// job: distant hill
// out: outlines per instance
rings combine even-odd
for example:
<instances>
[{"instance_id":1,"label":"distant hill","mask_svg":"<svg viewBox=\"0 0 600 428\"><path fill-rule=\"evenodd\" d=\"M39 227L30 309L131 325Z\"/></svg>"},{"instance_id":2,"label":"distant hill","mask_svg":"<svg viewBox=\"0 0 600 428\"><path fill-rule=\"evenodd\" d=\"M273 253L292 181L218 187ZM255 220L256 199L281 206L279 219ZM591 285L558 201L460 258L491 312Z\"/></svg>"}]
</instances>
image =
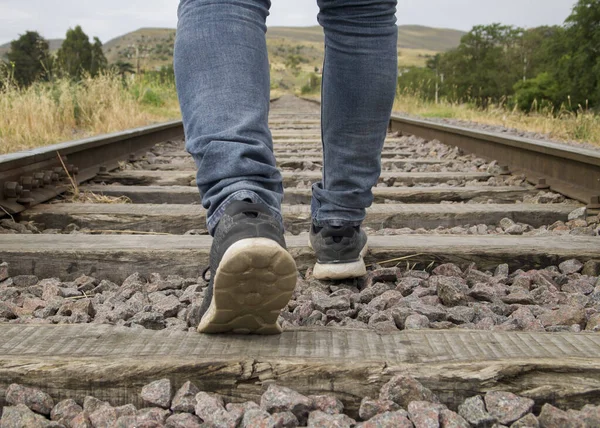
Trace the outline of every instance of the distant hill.
<instances>
[{"instance_id":1,"label":"distant hill","mask_svg":"<svg viewBox=\"0 0 600 428\"><path fill-rule=\"evenodd\" d=\"M136 59L139 55L142 68L153 68L170 63L172 60L175 29L165 28L142 28L107 41L104 45L105 54L110 63L118 61L127 61L135 65ZM403 50L410 57L426 56L433 53L446 51L455 47L460 43L460 38L466 33L458 30L436 28L414 25L401 25L399 29L398 47L401 52L401 61ZM315 51L310 56L322 54L322 44L324 39L323 30L319 25L309 27L268 27L267 37L270 47L280 41L284 41L286 45L296 44L305 45ZM62 43L62 39L49 39L51 52L59 49ZM4 57L10 49L10 42L0 46L0 57ZM413 50L427 52L409 52Z\"/></svg>"},{"instance_id":2,"label":"distant hill","mask_svg":"<svg viewBox=\"0 0 600 428\"><path fill-rule=\"evenodd\" d=\"M408 49L424 49L439 52L448 50L459 46L461 37L467 33L462 31L450 29L444 29L415 25L399 25L398 47ZM285 38L300 42L315 42L322 43L324 39L322 28L319 25L310 27L268 27L267 36L271 38Z\"/></svg>"}]
</instances>

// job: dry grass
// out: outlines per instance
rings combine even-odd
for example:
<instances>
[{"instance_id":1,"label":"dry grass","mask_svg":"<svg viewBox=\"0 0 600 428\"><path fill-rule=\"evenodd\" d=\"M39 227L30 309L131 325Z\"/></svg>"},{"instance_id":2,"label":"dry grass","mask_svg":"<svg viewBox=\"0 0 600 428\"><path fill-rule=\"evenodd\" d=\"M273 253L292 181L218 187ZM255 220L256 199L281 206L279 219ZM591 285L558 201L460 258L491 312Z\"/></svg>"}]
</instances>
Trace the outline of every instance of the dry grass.
<instances>
[{"instance_id":1,"label":"dry grass","mask_svg":"<svg viewBox=\"0 0 600 428\"><path fill-rule=\"evenodd\" d=\"M557 116L549 111L542 111L537 113L527 114L515 109L511 110L502 105L492 106L486 110L477 109L471 105L450 103L443 101L438 104L423 100L419 97L408 95L399 95L396 100L394 106L394 111L427 117L444 118L464 120L516 129L548 135L554 139L562 141L579 141L586 142L600 146L600 116L581 110L577 114L566 111L562 112Z\"/></svg>"},{"instance_id":2,"label":"dry grass","mask_svg":"<svg viewBox=\"0 0 600 428\"><path fill-rule=\"evenodd\" d=\"M94 193L90 191L80 191L77 187L77 189L70 188L66 194L62 195L65 202L70 203L79 203L102 204L121 204L132 203L131 199L125 196L116 197L99 194Z\"/></svg>"},{"instance_id":3,"label":"dry grass","mask_svg":"<svg viewBox=\"0 0 600 428\"><path fill-rule=\"evenodd\" d=\"M132 203L131 199L125 196L116 197L103 195L99 195L90 191L85 191L81 192L77 183L71 175L68 170L59 152L57 152L57 157L71 184L66 193L62 195L65 202L70 203L81 203L104 204L109 204Z\"/></svg>"},{"instance_id":4,"label":"dry grass","mask_svg":"<svg viewBox=\"0 0 600 428\"><path fill-rule=\"evenodd\" d=\"M167 119L174 114L172 109L163 115L153 106L144 102L144 97L135 95L132 91L125 88L119 76L108 74L93 78L87 78L77 84L64 78L48 83L37 83L28 88L20 89L6 81L4 90L0 90L0 154L27 149L94 135L118 131L145 125Z\"/></svg>"}]
</instances>

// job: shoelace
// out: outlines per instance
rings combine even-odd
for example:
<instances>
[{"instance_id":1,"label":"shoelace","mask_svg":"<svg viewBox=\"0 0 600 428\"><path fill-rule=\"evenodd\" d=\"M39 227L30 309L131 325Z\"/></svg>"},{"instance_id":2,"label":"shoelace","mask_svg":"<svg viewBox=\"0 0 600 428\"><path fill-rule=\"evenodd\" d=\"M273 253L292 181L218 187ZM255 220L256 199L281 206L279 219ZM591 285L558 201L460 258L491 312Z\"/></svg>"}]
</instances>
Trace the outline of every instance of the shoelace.
<instances>
[{"instance_id":1,"label":"shoelace","mask_svg":"<svg viewBox=\"0 0 600 428\"><path fill-rule=\"evenodd\" d=\"M210 266L209 266L203 271L202 276L203 280L207 282L207 283L210 282L210 279L207 279L206 276L207 272L211 271L210 270Z\"/></svg>"}]
</instances>

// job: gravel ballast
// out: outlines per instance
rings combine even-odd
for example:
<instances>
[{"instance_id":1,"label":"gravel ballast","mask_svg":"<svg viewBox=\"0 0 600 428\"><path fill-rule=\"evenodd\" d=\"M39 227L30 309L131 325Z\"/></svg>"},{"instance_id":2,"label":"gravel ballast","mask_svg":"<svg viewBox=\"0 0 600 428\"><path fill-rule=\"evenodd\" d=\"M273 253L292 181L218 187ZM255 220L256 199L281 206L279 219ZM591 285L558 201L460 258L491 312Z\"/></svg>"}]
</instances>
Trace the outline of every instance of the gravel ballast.
<instances>
[{"instance_id":1,"label":"gravel ballast","mask_svg":"<svg viewBox=\"0 0 600 428\"><path fill-rule=\"evenodd\" d=\"M298 277L296 289L289 303L281 313L280 322L284 328L313 327L372 329L381 333L418 329L460 329L543 332L600 332L600 261L591 260L585 263L572 259L546 269L509 272L508 265L500 265L493 271L481 271L474 265L463 268L453 264L444 264L428 270L415 270L407 261L396 267L372 266L366 277L344 281L319 281L313 278L310 270ZM198 313L207 284L202 278L183 278L173 274L163 279L158 273L146 278L133 273L121 285L84 275L68 283L56 278L41 279L30 275L10 276L10 265L0 265L0 270L5 278L0 284L0 322L23 324L52 324L97 323L156 330L193 331L199 322Z\"/></svg>"},{"instance_id":2,"label":"gravel ballast","mask_svg":"<svg viewBox=\"0 0 600 428\"><path fill-rule=\"evenodd\" d=\"M170 379L159 379L143 387L140 395L148 407L138 409L132 404L116 407L107 402L89 396L81 400L66 399L56 403L43 391L14 384L9 386L4 407L0 409L0 428L67 428L143 427L192 428L206 427L223 428L245 428L268 427L361 428L436 427L447 428L494 427L538 427L542 428L571 427L600 427L600 406L587 405L580 409L560 409L549 403L534 403L532 399L501 391L491 391L483 396L478 395L468 398L454 410L448 408L428 389L416 380L405 374L392 377L381 389L378 397L364 397L357 416L344 413L344 404L333 395L305 395L292 389L272 383L264 386L264 393L258 402L235 403L224 397L202 391L189 380L174 391Z\"/></svg>"}]
</instances>

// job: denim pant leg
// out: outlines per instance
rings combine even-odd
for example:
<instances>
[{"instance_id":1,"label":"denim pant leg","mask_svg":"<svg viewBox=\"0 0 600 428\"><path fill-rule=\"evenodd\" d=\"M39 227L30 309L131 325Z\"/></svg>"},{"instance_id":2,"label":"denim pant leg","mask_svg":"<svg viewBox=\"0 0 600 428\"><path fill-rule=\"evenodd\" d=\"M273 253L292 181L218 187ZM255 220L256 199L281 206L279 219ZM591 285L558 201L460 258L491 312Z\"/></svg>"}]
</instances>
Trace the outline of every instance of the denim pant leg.
<instances>
[{"instance_id":1,"label":"denim pant leg","mask_svg":"<svg viewBox=\"0 0 600 428\"><path fill-rule=\"evenodd\" d=\"M207 228L212 235L228 202L243 199L266 203L281 222L280 208L283 196L282 176L276 167L271 133L268 128L268 117L270 97L270 76L265 35L266 27L265 22L270 6L270 0L181 0L178 11L178 23L174 59L177 88L186 136L186 149L193 157L198 167L197 182L204 206L207 210Z\"/></svg>"},{"instance_id":2,"label":"denim pant leg","mask_svg":"<svg viewBox=\"0 0 600 428\"><path fill-rule=\"evenodd\" d=\"M372 187L376 185L381 171L381 155L393 104L397 78L397 51L396 0L318 0L320 11L318 18L325 31L325 56L322 89L322 130L324 165L322 182L313 185L312 218L317 225L358 225L364 220L367 207L373 203Z\"/></svg>"}]
</instances>

